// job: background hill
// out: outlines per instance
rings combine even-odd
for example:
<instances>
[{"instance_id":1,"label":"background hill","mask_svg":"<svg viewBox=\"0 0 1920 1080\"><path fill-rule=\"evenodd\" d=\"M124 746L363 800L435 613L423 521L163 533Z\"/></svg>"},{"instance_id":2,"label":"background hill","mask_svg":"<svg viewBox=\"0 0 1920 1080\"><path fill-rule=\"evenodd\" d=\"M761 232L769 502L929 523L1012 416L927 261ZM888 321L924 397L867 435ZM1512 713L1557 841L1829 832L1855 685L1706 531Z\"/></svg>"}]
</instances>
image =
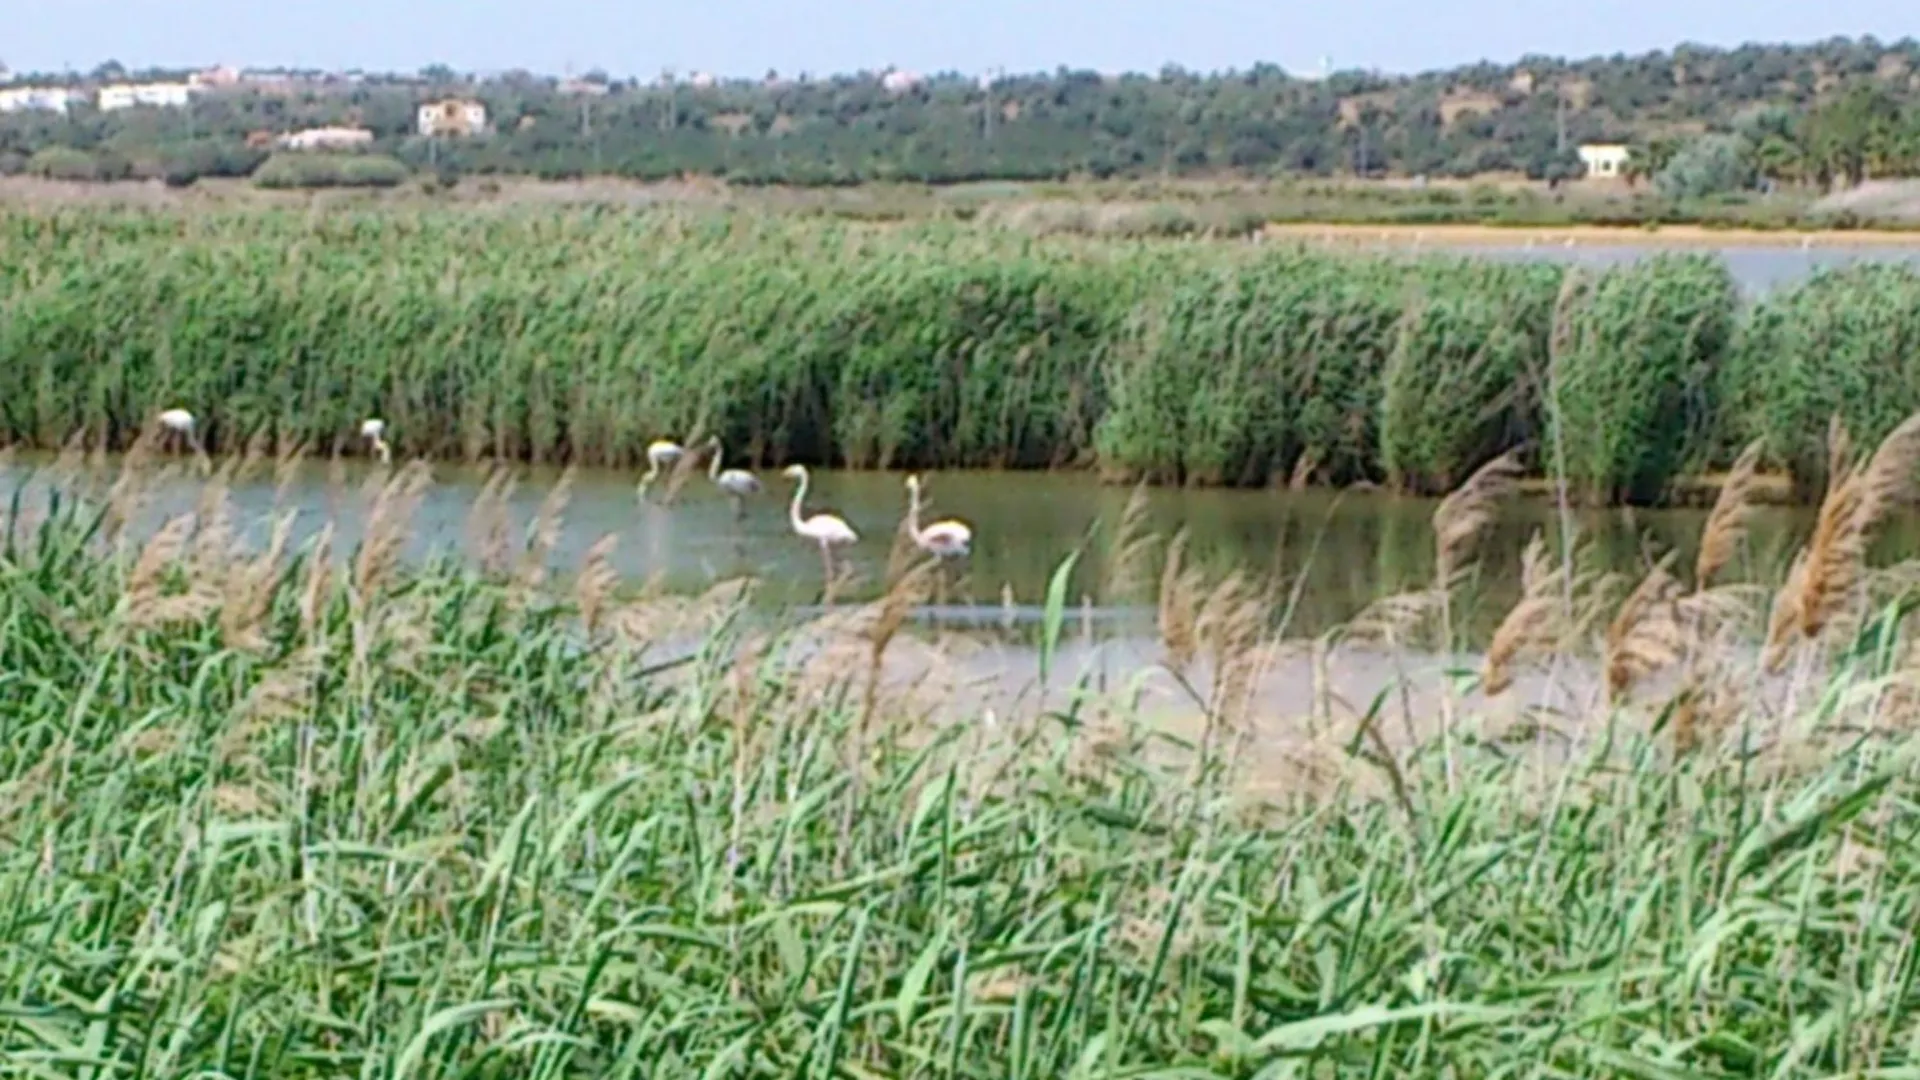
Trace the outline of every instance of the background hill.
<instances>
[{"instance_id":1,"label":"background hill","mask_svg":"<svg viewBox=\"0 0 1920 1080\"><path fill-rule=\"evenodd\" d=\"M1869 38L1567 60L1537 56L1400 77L1349 71L1305 79L1271 66L1212 76L1179 71L1115 76L1071 70L988 79L954 74L865 73L821 79L715 80L700 76L640 83L594 76L568 81L517 72L483 79L434 68L413 77L282 72L248 74L210 86L187 106L0 113L0 171L80 178L248 175L267 156L273 135L324 125L363 125L375 138L370 149L446 175L497 173L559 178L608 174L649 180L695 173L751 184L829 185L882 181L953 182L1121 177L1339 175L1464 177L1506 173L1548 180L1576 172L1575 146L1613 140L1635 146L1637 174L1660 175L1676 192L1791 182L1823 185L1920 173L1920 43ZM418 104L448 96L474 98L487 106L492 133L484 138L422 140L415 132ZM14 84L97 85L187 73L126 73L110 63L84 77L18 77Z\"/></svg>"}]
</instances>

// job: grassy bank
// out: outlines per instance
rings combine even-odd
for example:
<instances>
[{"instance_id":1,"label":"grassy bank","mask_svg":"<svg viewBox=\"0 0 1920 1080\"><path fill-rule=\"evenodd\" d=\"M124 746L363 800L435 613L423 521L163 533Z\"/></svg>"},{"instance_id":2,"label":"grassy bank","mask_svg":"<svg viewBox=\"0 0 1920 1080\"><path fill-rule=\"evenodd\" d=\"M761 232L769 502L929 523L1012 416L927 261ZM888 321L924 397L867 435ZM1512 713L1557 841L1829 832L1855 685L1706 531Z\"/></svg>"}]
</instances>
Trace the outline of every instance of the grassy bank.
<instances>
[{"instance_id":1,"label":"grassy bank","mask_svg":"<svg viewBox=\"0 0 1920 1080\"><path fill-rule=\"evenodd\" d=\"M49 447L79 428L124 446L159 407L192 408L215 447L265 434L325 447L348 443L363 416L385 416L398 453L632 464L650 439L707 430L762 466L796 460L866 466L1097 467L1110 476L1205 484L1378 480L1421 491L1444 490L1501 449L1557 444L1577 494L1592 500L1659 498L1679 470L1721 468L1753 436L1810 485L1818 481L1817 447L1835 407L1866 438L1920 402L1920 380L1890 380L1868 395L1848 389L1912 358L1920 274L1881 266L1833 273L1745 308L1724 268L1706 256L1666 256L1575 281L1563 266L1323 254L1280 245L1052 238L950 223L881 228L777 216L598 209L490 212L10 212L0 216L0 438Z\"/></svg>"},{"instance_id":2,"label":"grassy bank","mask_svg":"<svg viewBox=\"0 0 1920 1080\"><path fill-rule=\"evenodd\" d=\"M1268 618L1233 581L1163 569L1161 631L1175 669L1209 665L1199 738L1176 746L1088 686L1061 708L932 723L912 695L872 681L925 581L908 569L876 605L767 637L723 601L677 604L625 590L599 566L548 568L540 542L489 552L492 569L400 568L391 559L424 479L404 469L368 499L375 527L353 553L237 546L217 479L200 510L142 541L113 532L152 474L136 454L121 482L38 522L10 519L0 557L0 882L9 928L0 939L0 1046L9 1061L55 1076L83 1069L148 1076L789 1076L1170 1077L1507 1075L1896 1076L1915 1066L1914 897L1920 895L1910 708L1874 681L1896 668L1897 617L1830 641L1831 685L1798 675L1800 709L1725 711L1720 693L1753 684L1743 669L1692 682L1699 695L1529 719L1526 730L1494 731L1465 714L1437 740L1402 739L1395 707L1328 707L1289 756L1262 755L1261 716L1236 694L1271 646ZM1503 496L1499 474L1481 474L1437 521L1444 562L1467 565L1475 527ZM1644 674L1658 652L1645 587L1615 613L1609 658ZM1560 586L1547 580L1509 619L1537 646ZM671 664L659 647L678 628L699 644L689 663ZM1550 767L1515 751L1551 743Z\"/></svg>"}]
</instances>

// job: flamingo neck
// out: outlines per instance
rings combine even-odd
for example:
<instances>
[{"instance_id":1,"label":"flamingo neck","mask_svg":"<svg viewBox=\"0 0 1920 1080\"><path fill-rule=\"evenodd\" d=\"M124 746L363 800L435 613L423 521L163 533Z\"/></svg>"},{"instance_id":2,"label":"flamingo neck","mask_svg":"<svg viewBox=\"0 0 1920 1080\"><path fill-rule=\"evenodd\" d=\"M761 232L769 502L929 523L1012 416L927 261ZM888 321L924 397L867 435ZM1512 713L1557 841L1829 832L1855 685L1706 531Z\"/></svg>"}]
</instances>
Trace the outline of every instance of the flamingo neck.
<instances>
[{"instance_id":1,"label":"flamingo neck","mask_svg":"<svg viewBox=\"0 0 1920 1080\"><path fill-rule=\"evenodd\" d=\"M714 448L708 471L709 478L717 480L721 469L724 451L721 443L717 439L714 443Z\"/></svg>"},{"instance_id":2,"label":"flamingo neck","mask_svg":"<svg viewBox=\"0 0 1920 1080\"><path fill-rule=\"evenodd\" d=\"M919 485L909 485L910 501L908 516L908 529L916 538L921 535L920 519L921 505L921 498Z\"/></svg>"},{"instance_id":3,"label":"flamingo neck","mask_svg":"<svg viewBox=\"0 0 1920 1080\"><path fill-rule=\"evenodd\" d=\"M803 531L802 504L809 485L809 474L803 469L800 473L797 486L790 507L790 518L792 527L797 533Z\"/></svg>"},{"instance_id":4,"label":"flamingo neck","mask_svg":"<svg viewBox=\"0 0 1920 1080\"><path fill-rule=\"evenodd\" d=\"M389 444L382 438L376 438L374 443L376 452L380 460L384 464L390 464L391 458L391 452Z\"/></svg>"}]
</instances>

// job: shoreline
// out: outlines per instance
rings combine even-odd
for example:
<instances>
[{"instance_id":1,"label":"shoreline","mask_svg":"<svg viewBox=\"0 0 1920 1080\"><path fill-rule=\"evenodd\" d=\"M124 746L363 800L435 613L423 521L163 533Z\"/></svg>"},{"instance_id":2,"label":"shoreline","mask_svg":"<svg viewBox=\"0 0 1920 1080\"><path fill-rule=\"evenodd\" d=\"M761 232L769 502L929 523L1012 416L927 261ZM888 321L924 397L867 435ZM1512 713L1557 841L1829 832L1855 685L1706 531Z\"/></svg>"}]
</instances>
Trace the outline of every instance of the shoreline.
<instances>
[{"instance_id":1,"label":"shoreline","mask_svg":"<svg viewBox=\"0 0 1920 1080\"><path fill-rule=\"evenodd\" d=\"M1675 224L1656 226L1583 225L1404 224L1270 222L1260 230L1263 239L1355 244L1386 242L1404 245L1427 244L1442 247L1464 248L1532 243L1543 246L1626 246L1824 248L1852 249L1882 247L1920 248L1920 228L1910 230L1885 228L1841 229L1765 229L1749 227L1710 227L1694 224Z\"/></svg>"}]
</instances>

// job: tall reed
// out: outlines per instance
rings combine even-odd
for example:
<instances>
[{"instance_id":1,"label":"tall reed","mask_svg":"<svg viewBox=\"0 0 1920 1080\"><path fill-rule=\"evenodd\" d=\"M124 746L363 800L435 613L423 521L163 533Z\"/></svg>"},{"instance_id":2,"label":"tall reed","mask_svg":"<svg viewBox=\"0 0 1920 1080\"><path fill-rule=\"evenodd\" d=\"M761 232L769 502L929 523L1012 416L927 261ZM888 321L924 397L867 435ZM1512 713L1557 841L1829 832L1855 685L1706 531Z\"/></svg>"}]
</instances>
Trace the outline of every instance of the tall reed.
<instances>
[{"instance_id":1,"label":"tall reed","mask_svg":"<svg viewBox=\"0 0 1920 1080\"><path fill-rule=\"evenodd\" d=\"M1548 425L1541 387L1564 266L1461 258L1323 254L1285 245L1037 237L949 221L880 227L729 211L549 209L491 213L351 208L313 210L0 210L0 438L52 449L76 429L123 449L161 407L191 407L215 451L258 437L356 453L360 420L386 418L396 455L632 466L652 439L716 433L738 460L767 467L793 461L862 467L1095 467L1118 479L1240 485L1371 480L1438 494L1498 452L1541 443ZM1656 501L1680 469L1723 466L1756 434L1800 472L1836 405L1864 438L1882 435L1906 405L1882 403L1905 392L1865 382L1910 362L1917 333L1903 314L1920 288L1910 270L1851 270L1764 298L1747 321L1725 269L1707 258L1665 257L1611 269L1582 291L1560 370L1567 467L1577 493L1596 500Z\"/></svg>"}]
</instances>

